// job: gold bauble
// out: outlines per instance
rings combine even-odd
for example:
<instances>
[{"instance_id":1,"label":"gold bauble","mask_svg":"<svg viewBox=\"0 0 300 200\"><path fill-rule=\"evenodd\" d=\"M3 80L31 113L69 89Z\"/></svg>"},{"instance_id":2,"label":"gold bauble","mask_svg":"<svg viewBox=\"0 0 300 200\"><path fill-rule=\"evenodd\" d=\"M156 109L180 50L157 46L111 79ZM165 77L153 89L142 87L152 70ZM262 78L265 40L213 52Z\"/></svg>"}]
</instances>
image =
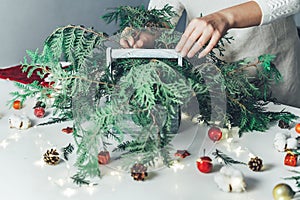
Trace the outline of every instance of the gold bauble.
<instances>
[{"instance_id":1,"label":"gold bauble","mask_svg":"<svg viewBox=\"0 0 300 200\"><path fill-rule=\"evenodd\" d=\"M273 196L274 200L290 200L294 197L295 193L289 185L283 183L279 183L281 184L276 185L273 190Z\"/></svg>"}]
</instances>

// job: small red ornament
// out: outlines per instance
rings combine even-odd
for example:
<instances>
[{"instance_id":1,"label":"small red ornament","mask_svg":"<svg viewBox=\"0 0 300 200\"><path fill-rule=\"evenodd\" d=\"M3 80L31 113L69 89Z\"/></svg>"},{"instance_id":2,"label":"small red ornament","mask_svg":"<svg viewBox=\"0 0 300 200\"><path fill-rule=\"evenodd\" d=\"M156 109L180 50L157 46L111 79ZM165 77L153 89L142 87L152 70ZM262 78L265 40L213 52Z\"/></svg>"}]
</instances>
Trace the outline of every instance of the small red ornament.
<instances>
[{"instance_id":1,"label":"small red ornament","mask_svg":"<svg viewBox=\"0 0 300 200\"><path fill-rule=\"evenodd\" d=\"M181 158L184 158L191 155L187 150L177 150L177 152L173 155Z\"/></svg>"},{"instance_id":2,"label":"small red ornament","mask_svg":"<svg viewBox=\"0 0 300 200\"><path fill-rule=\"evenodd\" d=\"M46 88L53 88L53 84L56 82L49 82L43 81L39 83L42 84L40 85Z\"/></svg>"},{"instance_id":3,"label":"small red ornament","mask_svg":"<svg viewBox=\"0 0 300 200\"><path fill-rule=\"evenodd\" d=\"M210 139L214 142L219 141L222 137L222 133L221 129L220 129L217 127L211 127L208 131L208 135Z\"/></svg>"},{"instance_id":4,"label":"small red ornament","mask_svg":"<svg viewBox=\"0 0 300 200\"><path fill-rule=\"evenodd\" d=\"M15 100L13 103L13 108L17 110L21 109L22 108L22 104L20 100Z\"/></svg>"},{"instance_id":5,"label":"small red ornament","mask_svg":"<svg viewBox=\"0 0 300 200\"><path fill-rule=\"evenodd\" d=\"M34 115L39 118L43 118L45 115L45 109L42 107L36 107L38 108L34 108Z\"/></svg>"},{"instance_id":6,"label":"small red ornament","mask_svg":"<svg viewBox=\"0 0 300 200\"><path fill-rule=\"evenodd\" d=\"M65 127L67 128L63 128L62 131L63 132L67 134L73 133L73 128L71 127Z\"/></svg>"},{"instance_id":7,"label":"small red ornament","mask_svg":"<svg viewBox=\"0 0 300 200\"><path fill-rule=\"evenodd\" d=\"M293 167L297 166L297 157L299 156L290 152L288 152L285 157L284 160L284 164L288 166L293 166Z\"/></svg>"},{"instance_id":8,"label":"small red ornament","mask_svg":"<svg viewBox=\"0 0 300 200\"><path fill-rule=\"evenodd\" d=\"M212 170L213 166L211 158L207 156L202 156L204 157L201 157L196 161L198 170L201 172L206 173L210 173Z\"/></svg>"},{"instance_id":9,"label":"small red ornament","mask_svg":"<svg viewBox=\"0 0 300 200\"><path fill-rule=\"evenodd\" d=\"M300 134L300 123L297 123L295 126L295 131Z\"/></svg>"},{"instance_id":10,"label":"small red ornament","mask_svg":"<svg viewBox=\"0 0 300 200\"><path fill-rule=\"evenodd\" d=\"M98 155L98 163L103 165L108 164L108 163L110 160L110 155L108 151L100 151Z\"/></svg>"}]
</instances>

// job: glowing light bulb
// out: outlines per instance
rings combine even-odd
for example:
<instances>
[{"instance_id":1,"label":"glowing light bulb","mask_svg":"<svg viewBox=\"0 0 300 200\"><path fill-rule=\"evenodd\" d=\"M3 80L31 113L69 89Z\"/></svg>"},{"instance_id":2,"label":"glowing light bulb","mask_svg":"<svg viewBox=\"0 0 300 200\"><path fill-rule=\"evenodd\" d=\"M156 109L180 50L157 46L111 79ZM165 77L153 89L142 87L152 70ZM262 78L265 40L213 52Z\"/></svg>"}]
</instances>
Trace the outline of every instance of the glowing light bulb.
<instances>
[{"instance_id":1,"label":"glowing light bulb","mask_svg":"<svg viewBox=\"0 0 300 200\"><path fill-rule=\"evenodd\" d=\"M87 192L91 195L93 195L95 190L95 186L94 188L93 184L89 184L86 188Z\"/></svg>"},{"instance_id":2,"label":"glowing light bulb","mask_svg":"<svg viewBox=\"0 0 300 200\"><path fill-rule=\"evenodd\" d=\"M13 135L8 138L16 141L16 142L20 139L20 135L17 133L13 134Z\"/></svg>"},{"instance_id":3,"label":"glowing light bulb","mask_svg":"<svg viewBox=\"0 0 300 200\"><path fill-rule=\"evenodd\" d=\"M65 185L65 181L64 180L60 178L61 179L59 179L56 181L54 182L58 185L61 186L61 187Z\"/></svg>"},{"instance_id":4,"label":"glowing light bulb","mask_svg":"<svg viewBox=\"0 0 300 200\"><path fill-rule=\"evenodd\" d=\"M75 195L76 194L76 190L71 188L67 188L63 191L63 195L67 197L71 197Z\"/></svg>"},{"instance_id":5,"label":"glowing light bulb","mask_svg":"<svg viewBox=\"0 0 300 200\"><path fill-rule=\"evenodd\" d=\"M34 164L35 165L41 168L42 168L46 165L44 161L41 159L42 160L35 161Z\"/></svg>"},{"instance_id":6,"label":"glowing light bulb","mask_svg":"<svg viewBox=\"0 0 300 200\"><path fill-rule=\"evenodd\" d=\"M8 140L3 140L0 144L0 145L3 149L7 149L5 148L10 144L6 141Z\"/></svg>"},{"instance_id":7,"label":"glowing light bulb","mask_svg":"<svg viewBox=\"0 0 300 200\"><path fill-rule=\"evenodd\" d=\"M185 166L181 163L177 161L173 161L175 162L171 165L171 168L174 170L175 174L178 170L182 170L184 167Z\"/></svg>"}]
</instances>

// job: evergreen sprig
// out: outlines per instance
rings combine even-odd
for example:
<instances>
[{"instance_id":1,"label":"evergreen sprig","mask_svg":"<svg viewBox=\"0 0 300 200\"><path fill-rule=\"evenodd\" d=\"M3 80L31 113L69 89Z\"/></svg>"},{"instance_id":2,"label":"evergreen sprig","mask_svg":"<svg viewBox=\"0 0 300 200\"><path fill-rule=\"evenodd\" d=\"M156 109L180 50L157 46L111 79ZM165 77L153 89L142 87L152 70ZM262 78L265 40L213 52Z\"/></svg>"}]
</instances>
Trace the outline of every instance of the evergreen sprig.
<instances>
[{"instance_id":1,"label":"evergreen sprig","mask_svg":"<svg viewBox=\"0 0 300 200\"><path fill-rule=\"evenodd\" d=\"M96 46L104 40L108 36L104 33L98 32L91 28L87 28L81 25L82 26L70 25L65 26L57 28L53 33L51 33L45 41L44 45L49 47L54 54L54 58L62 59L65 61L71 62L71 64L76 70L79 68L84 66L86 58L91 56L92 52Z\"/></svg>"},{"instance_id":2,"label":"evergreen sprig","mask_svg":"<svg viewBox=\"0 0 300 200\"><path fill-rule=\"evenodd\" d=\"M119 27L120 27L119 31L121 31L128 27L137 28L139 29L147 27L167 28L174 28L174 25L170 21L173 17L177 15L172 6L166 5L161 9L153 9L149 10L142 6L135 7L129 6L122 6L115 8L109 10L112 10L101 17L105 22L110 23L114 22L117 23L119 22Z\"/></svg>"},{"instance_id":3,"label":"evergreen sprig","mask_svg":"<svg viewBox=\"0 0 300 200\"><path fill-rule=\"evenodd\" d=\"M69 154L71 154L73 152L74 148L74 146L70 143L69 142L68 146L62 148L64 159L67 160L69 159Z\"/></svg>"},{"instance_id":4,"label":"evergreen sprig","mask_svg":"<svg viewBox=\"0 0 300 200\"><path fill-rule=\"evenodd\" d=\"M86 179L86 176L80 174L76 174L71 177L71 178L75 184L80 185L78 186L86 185L91 186L91 181ZM98 184L95 183L92 184L93 186Z\"/></svg>"},{"instance_id":5,"label":"evergreen sprig","mask_svg":"<svg viewBox=\"0 0 300 200\"><path fill-rule=\"evenodd\" d=\"M221 151L217 149L216 148L215 152L211 153L215 156L216 159L221 159L224 163L225 165L240 164L247 165L246 163L232 159L232 158L225 154Z\"/></svg>"},{"instance_id":6,"label":"evergreen sprig","mask_svg":"<svg viewBox=\"0 0 300 200\"><path fill-rule=\"evenodd\" d=\"M108 42L120 42L107 37L104 33L98 33L92 29L81 26L68 25L57 29L46 39L42 53L35 51L27 51L28 57L24 58L23 69L30 77L36 69L41 78L47 77L54 84L49 87L43 87L37 82L28 85L16 84L23 91L13 93L13 100L18 98L24 101L29 97L38 96L42 98L52 97L54 101L51 106L54 110L54 118L45 125L66 120L73 120L75 129L73 136L77 146L77 159L75 165L78 169L78 173L73 177L74 181L80 184L87 184L86 177L100 177L100 171L97 156L99 149L107 149L112 139L117 142L116 151L122 151L122 157L128 161L127 167L137 161L149 165L155 165L157 159L161 159L167 166L171 161L172 140L177 133L180 122L180 109L195 95L199 105L199 111L205 122L211 123L212 110L217 111L226 105L226 112L217 112L219 120L229 120L232 125L240 127L240 134L246 131L265 131L272 121L284 119L287 123L297 117L286 111L270 112L264 108L267 103L274 100L269 96L270 82L275 81L280 81L281 75L271 61L275 58L271 55L263 55L257 58L248 58L232 63L226 63L219 58L224 50L224 42L230 42L230 37L222 39L211 56L211 63L195 66L187 60L183 59L183 66L178 66L176 61L169 59L146 59L142 58L114 60L111 66L107 66L105 50ZM159 27L167 24L171 26L170 19L174 13L168 5L161 11L157 10L147 11L143 8L120 7L104 17L109 22L120 20L121 30L127 26L136 27L152 26ZM166 34L162 33L158 39L156 45L165 48L173 48L178 41L180 36L167 30ZM215 155L222 157L227 163L242 164L219 151ZM258 74L259 81L253 81L246 71L252 67ZM71 62L70 66L62 67L60 60ZM221 105L212 105L212 98L220 100ZM225 95L225 102L220 98Z\"/></svg>"},{"instance_id":7,"label":"evergreen sprig","mask_svg":"<svg viewBox=\"0 0 300 200\"><path fill-rule=\"evenodd\" d=\"M300 187L300 175L297 175L293 176L284 178L284 180L295 180L296 182L296 186L299 187ZM291 170L289 171L293 172L297 174L300 174L300 172L295 170Z\"/></svg>"}]
</instances>

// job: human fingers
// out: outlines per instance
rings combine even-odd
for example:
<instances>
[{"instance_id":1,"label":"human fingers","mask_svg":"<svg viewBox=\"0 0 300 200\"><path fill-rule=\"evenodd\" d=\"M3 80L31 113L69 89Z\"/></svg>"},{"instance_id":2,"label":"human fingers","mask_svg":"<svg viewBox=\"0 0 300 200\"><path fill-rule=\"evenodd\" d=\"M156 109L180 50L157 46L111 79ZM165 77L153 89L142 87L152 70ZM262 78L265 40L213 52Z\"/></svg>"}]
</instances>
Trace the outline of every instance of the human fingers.
<instances>
[{"instance_id":1,"label":"human fingers","mask_svg":"<svg viewBox=\"0 0 300 200\"><path fill-rule=\"evenodd\" d=\"M191 25L191 22L186 28L183 34L180 39L180 40L176 46L175 49L177 52L181 52L183 48L190 36L194 30L195 27Z\"/></svg>"},{"instance_id":2,"label":"human fingers","mask_svg":"<svg viewBox=\"0 0 300 200\"><path fill-rule=\"evenodd\" d=\"M210 52L212 51L212 50L216 45L220 39L221 38L221 34L218 32L214 32L214 33L211 38L210 41L203 51L200 52L198 56L198 58L201 58L205 56Z\"/></svg>"},{"instance_id":3,"label":"human fingers","mask_svg":"<svg viewBox=\"0 0 300 200\"><path fill-rule=\"evenodd\" d=\"M135 39L131 36L125 36L127 37L122 37L120 40L120 45L124 48L129 48L133 47L133 46L135 43Z\"/></svg>"},{"instance_id":4,"label":"human fingers","mask_svg":"<svg viewBox=\"0 0 300 200\"><path fill-rule=\"evenodd\" d=\"M124 48L130 48L129 44L127 40L128 39L121 38L119 44L120 42L121 47Z\"/></svg>"},{"instance_id":5,"label":"human fingers","mask_svg":"<svg viewBox=\"0 0 300 200\"><path fill-rule=\"evenodd\" d=\"M140 40L137 40L133 46L133 48L140 48L144 47L144 41L139 39Z\"/></svg>"},{"instance_id":6,"label":"human fingers","mask_svg":"<svg viewBox=\"0 0 300 200\"><path fill-rule=\"evenodd\" d=\"M154 48L155 39L155 35L150 33L145 32L141 32L139 35L137 41L136 39L134 46L133 44L133 48Z\"/></svg>"},{"instance_id":7,"label":"human fingers","mask_svg":"<svg viewBox=\"0 0 300 200\"><path fill-rule=\"evenodd\" d=\"M211 38L213 34L214 29L212 27L208 26L203 32L199 39L195 42L193 46L189 51L187 55L187 57L191 58L192 57L208 42Z\"/></svg>"}]
</instances>

